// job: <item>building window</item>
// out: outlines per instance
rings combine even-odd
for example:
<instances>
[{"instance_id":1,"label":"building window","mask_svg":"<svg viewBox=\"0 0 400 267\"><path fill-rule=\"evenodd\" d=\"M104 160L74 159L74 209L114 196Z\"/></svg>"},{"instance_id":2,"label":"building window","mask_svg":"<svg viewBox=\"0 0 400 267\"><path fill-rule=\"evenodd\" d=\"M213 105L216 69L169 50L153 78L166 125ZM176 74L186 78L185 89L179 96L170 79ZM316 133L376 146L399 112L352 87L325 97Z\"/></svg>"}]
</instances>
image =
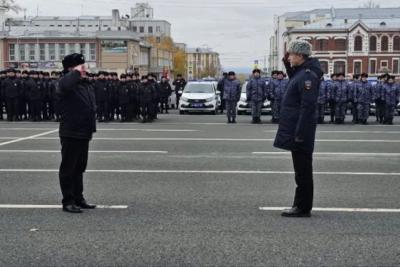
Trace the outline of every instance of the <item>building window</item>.
<instances>
[{"instance_id":1,"label":"building window","mask_svg":"<svg viewBox=\"0 0 400 267\"><path fill-rule=\"evenodd\" d=\"M91 43L90 46L90 61L96 61L96 45L93 43Z\"/></svg>"},{"instance_id":2,"label":"building window","mask_svg":"<svg viewBox=\"0 0 400 267\"><path fill-rule=\"evenodd\" d=\"M15 61L15 44L10 44L9 47L9 61Z\"/></svg>"},{"instance_id":3,"label":"building window","mask_svg":"<svg viewBox=\"0 0 400 267\"><path fill-rule=\"evenodd\" d=\"M362 70L362 62L358 61L354 61L353 68L353 73L356 74L361 74Z\"/></svg>"},{"instance_id":4,"label":"building window","mask_svg":"<svg viewBox=\"0 0 400 267\"><path fill-rule=\"evenodd\" d=\"M76 47L74 43L72 43L68 45L70 55L72 53L74 53L76 52Z\"/></svg>"},{"instance_id":5,"label":"building window","mask_svg":"<svg viewBox=\"0 0 400 267\"><path fill-rule=\"evenodd\" d=\"M317 40L317 51L327 51L328 49L328 40L322 39L321 40Z\"/></svg>"},{"instance_id":6,"label":"building window","mask_svg":"<svg viewBox=\"0 0 400 267\"><path fill-rule=\"evenodd\" d=\"M320 61L320 65L322 70L324 74L327 74L329 72L328 69L328 62L326 61Z\"/></svg>"},{"instance_id":7,"label":"building window","mask_svg":"<svg viewBox=\"0 0 400 267\"><path fill-rule=\"evenodd\" d=\"M343 61L336 61L338 62L334 62L334 73L346 73L346 63Z\"/></svg>"},{"instance_id":8,"label":"building window","mask_svg":"<svg viewBox=\"0 0 400 267\"><path fill-rule=\"evenodd\" d=\"M54 61L56 60L55 45L54 43L50 44L49 45L49 59L50 61Z\"/></svg>"},{"instance_id":9,"label":"building window","mask_svg":"<svg viewBox=\"0 0 400 267\"><path fill-rule=\"evenodd\" d=\"M389 61L385 60L380 62L381 66L380 65L381 69L387 69L388 67L388 62Z\"/></svg>"},{"instance_id":10,"label":"building window","mask_svg":"<svg viewBox=\"0 0 400 267\"><path fill-rule=\"evenodd\" d=\"M156 41L157 43L161 43L161 37L156 37Z\"/></svg>"},{"instance_id":11,"label":"building window","mask_svg":"<svg viewBox=\"0 0 400 267\"><path fill-rule=\"evenodd\" d=\"M376 59L371 59L370 62L369 69L369 73L374 74L376 74Z\"/></svg>"},{"instance_id":12,"label":"building window","mask_svg":"<svg viewBox=\"0 0 400 267\"><path fill-rule=\"evenodd\" d=\"M360 36L356 36L354 40L354 51L362 51L363 49L362 41L362 37Z\"/></svg>"},{"instance_id":13,"label":"building window","mask_svg":"<svg viewBox=\"0 0 400 267\"><path fill-rule=\"evenodd\" d=\"M346 51L346 40L344 39L336 39L335 41L335 45L336 51Z\"/></svg>"},{"instance_id":14,"label":"building window","mask_svg":"<svg viewBox=\"0 0 400 267\"><path fill-rule=\"evenodd\" d=\"M371 36L369 40L369 50L372 51L376 51L377 49L377 37L375 36Z\"/></svg>"},{"instance_id":15,"label":"building window","mask_svg":"<svg viewBox=\"0 0 400 267\"><path fill-rule=\"evenodd\" d=\"M24 61L26 60L25 51L25 44L20 44L19 47L19 61Z\"/></svg>"},{"instance_id":16,"label":"building window","mask_svg":"<svg viewBox=\"0 0 400 267\"><path fill-rule=\"evenodd\" d=\"M153 27L151 26L149 27L148 28L148 33L153 33Z\"/></svg>"},{"instance_id":17,"label":"building window","mask_svg":"<svg viewBox=\"0 0 400 267\"><path fill-rule=\"evenodd\" d=\"M29 60L31 61L35 61L36 59L36 53L35 44L29 44Z\"/></svg>"},{"instance_id":18,"label":"building window","mask_svg":"<svg viewBox=\"0 0 400 267\"><path fill-rule=\"evenodd\" d=\"M79 49L80 53L80 54L84 55L86 58L86 44L85 43L81 43L79 44L80 50Z\"/></svg>"},{"instance_id":19,"label":"building window","mask_svg":"<svg viewBox=\"0 0 400 267\"><path fill-rule=\"evenodd\" d=\"M399 59L393 59L393 66L392 70L393 68L393 73L395 74L399 74L400 72Z\"/></svg>"},{"instance_id":20,"label":"building window","mask_svg":"<svg viewBox=\"0 0 400 267\"><path fill-rule=\"evenodd\" d=\"M46 60L45 55L45 44L39 44L39 59L40 61L44 61Z\"/></svg>"},{"instance_id":21,"label":"building window","mask_svg":"<svg viewBox=\"0 0 400 267\"><path fill-rule=\"evenodd\" d=\"M60 61L63 60L64 56L65 58L66 52L66 45L64 44L59 44L59 59Z\"/></svg>"},{"instance_id":22,"label":"building window","mask_svg":"<svg viewBox=\"0 0 400 267\"><path fill-rule=\"evenodd\" d=\"M393 51L400 51L400 36L395 36L393 39Z\"/></svg>"},{"instance_id":23,"label":"building window","mask_svg":"<svg viewBox=\"0 0 400 267\"><path fill-rule=\"evenodd\" d=\"M144 33L144 27L142 25L139 29L140 33Z\"/></svg>"},{"instance_id":24,"label":"building window","mask_svg":"<svg viewBox=\"0 0 400 267\"><path fill-rule=\"evenodd\" d=\"M137 30L137 26L133 26L133 32L137 32L138 28Z\"/></svg>"},{"instance_id":25,"label":"building window","mask_svg":"<svg viewBox=\"0 0 400 267\"><path fill-rule=\"evenodd\" d=\"M161 27L160 26L156 26L156 32L159 33L161 32Z\"/></svg>"},{"instance_id":26,"label":"building window","mask_svg":"<svg viewBox=\"0 0 400 267\"><path fill-rule=\"evenodd\" d=\"M381 39L381 51L388 51L388 36L382 36Z\"/></svg>"}]
</instances>

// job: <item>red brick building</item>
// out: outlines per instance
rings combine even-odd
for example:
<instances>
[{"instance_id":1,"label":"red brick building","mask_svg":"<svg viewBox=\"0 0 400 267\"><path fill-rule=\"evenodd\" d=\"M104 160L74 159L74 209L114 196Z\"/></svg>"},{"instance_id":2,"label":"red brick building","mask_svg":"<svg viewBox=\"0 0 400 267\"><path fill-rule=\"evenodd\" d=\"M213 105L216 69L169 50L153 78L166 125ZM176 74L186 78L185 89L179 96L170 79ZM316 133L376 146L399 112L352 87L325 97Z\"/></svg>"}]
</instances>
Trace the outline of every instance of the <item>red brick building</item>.
<instances>
[{"instance_id":1,"label":"red brick building","mask_svg":"<svg viewBox=\"0 0 400 267\"><path fill-rule=\"evenodd\" d=\"M400 19L396 18L389 19L381 19L335 20L313 23L300 28L295 28L287 31L284 36L285 44L285 51L288 42L297 39L301 39L309 41L313 46L313 55L320 59L321 65L326 74L341 72L348 74L354 74L366 72L372 76L376 76L384 71L388 71L400 77Z\"/></svg>"}]
</instances>

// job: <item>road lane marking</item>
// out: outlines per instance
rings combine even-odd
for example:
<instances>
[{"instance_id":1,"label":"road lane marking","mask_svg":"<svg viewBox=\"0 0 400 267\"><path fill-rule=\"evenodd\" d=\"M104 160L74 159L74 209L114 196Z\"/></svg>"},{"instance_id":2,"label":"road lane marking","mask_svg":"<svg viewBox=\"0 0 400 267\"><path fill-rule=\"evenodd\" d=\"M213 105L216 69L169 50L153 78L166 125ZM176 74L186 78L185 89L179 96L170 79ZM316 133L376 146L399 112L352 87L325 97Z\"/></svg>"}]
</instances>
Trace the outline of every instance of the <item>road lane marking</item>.
<instances>
[{"instance_id":1,"label":"road lane marking","mask_svg":"<svg viewBox=\"0 0 400 267\"><path fill-rule=\"evenodd\" d=\"M369 213L400 213L400 209L396 209L378 208L322 208L316 207L318 208L313 208L313 211L328 212L350 212ZM259 210L264 211L284 211L282 210L287 209L290 207L260 207Z\"/></svg>"},{"instance_id":2,"label":"road lane marking","mask_svg":"<svg viewBox=\"0 0 400 267\"><path fill-rule=\"evenodd\" d=\"M0 142L0 146L2 146L6 145L23 141L31 139L33 139L50 134L54 133L58 131L58 129L53 129L55 130L52 130L41 133L34 135L29 136L27 137L23 137L13 140L1 143Z\"/></svg>"},{"instance_id":3,"label":"road lane marking","mask_svg":"<svg viewBox=\"0 0 400 267\"><path fill-rule=\"evenodd\" d=\"M400 153L368 153L348 152L314 152L313 155L320 156L329 155L336 156L334 155L347 156L374 156L380 157L378 156L387 157L396 157L400 156ZM291 153L289 152L252 152L253 155L291 155Z\"/></svg>"},{"instance_id":4,"label":"road lane marking","mask_svg":"<svg viewBox=\"0 0 400 267\"><path fill-rule=\"evenodd\" d=\"M148 173L153 174L157 173L176 174L285 174L292 175L295 173L292 171L279 171L257 170L192 170L151 170L129 169L122 170L104 169L105 170L100 169L96 170L86 170L87 173ZM314 175L332 175L355 176L396 176L400 177L400 172L342 172L314 171ZM57 169L0 169L0 172L7 172L38 173L57 173L60 171Z\"/></svg>"},{"instance_id":5,"label":"road lane marking","mask_svg":"<svg viewBox=\"0 0 400 267\"><path fill-rule=\"evenodd\" d=\"M97 137L92 140L107 141L205 141L216 142L214 141L223 142L274 142L276 139L264 139L260 138L256 139L234 138L125 138L103 137ZM316 142L331 142L338 143L336 142L364 143L400 143L400 140L378 140L356 139L316 139ZM38 137L34 140L55 140L60 139L57 137Z\"/></svg>"},{"instance_id":6,"label":"road lane marking","mask_svg":"<svg viewBox=\"0 0 400 267\"><path fill-rule=\"evenodd\" d=\"M95 153L104 154L108 153L123 154L168 154L168 151L122 151L124 150L118 151L108 151L92 150L94 151L89 151L89 153ZM60 153L60 150L0 150L0 153Z\"/></svg>"},{"instance_id":7,"label":"road lane marking","mask_svg":"<svg viewBox=\"0 0 400 267\"><path fill-rule=\"evenodd\" d=\"M349 131L343 130L344 131L338 130L334 130L330 131L326 130L317 130L316 134L321 133L358 133L362 134L366 133L379 134L400 134L400 131L371 131L365 130L367 131L357 130L347 130ZM277 132L277 128L276 130L265 130L262 132L271 133L275 133Z\"/></svg>"},{"instance_id":8,"label":"road lane marking","mask_svg":"<svg viewBox=\"0 0 400 267\"><path fill-rule=\"evenodd\" d=\"M25 204L0 204L0 209L58 209L62 208L62 205L43 205ZM126 209L129 207L126 205L97 205L96 208L101 209Z\"/></svg>"},{"instance_id":9,"label":"road lane marking","mask_svg":"<svg viewBox=\"0 0 400 267\"><path fill-rule=\"evenodd\" d=\"M130 128L100 128L96 130L99 131L132 131L151 132L199 132L199 130L187 129L150 129ZM51 130L54 128L0 128L0 130L19 131L36 131Z\"/></svg>"}]
</instances>

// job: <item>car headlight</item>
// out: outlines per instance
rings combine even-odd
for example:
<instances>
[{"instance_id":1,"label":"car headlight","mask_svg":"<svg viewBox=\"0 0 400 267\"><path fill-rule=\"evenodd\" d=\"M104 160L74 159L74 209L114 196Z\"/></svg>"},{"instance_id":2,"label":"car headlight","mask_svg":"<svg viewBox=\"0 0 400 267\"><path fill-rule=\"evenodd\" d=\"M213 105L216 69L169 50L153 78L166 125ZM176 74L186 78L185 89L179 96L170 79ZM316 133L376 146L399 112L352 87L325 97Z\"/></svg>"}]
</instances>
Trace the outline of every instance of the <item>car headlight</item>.
<instances>
[{"instance_id":1,"label":"car headlight","mask_svg":"<svg viewBox=\"0 0 400 267\"><path fill-rule=\"evenodd\" d=\"M209 97L211 98L208 98L207 97L206 102L210 102L215 100L217 98L213 97Z\"/></svg>"},{"instance_id":2,"label":"car headlight","mask_svg":"<svg viewBox=\"0 0 400 267\"><path fill-rule=\"evenodd\" d=\"M189 99L185 97L181 97L181 101L188 102Z\"/></svg>"}]
</instances>

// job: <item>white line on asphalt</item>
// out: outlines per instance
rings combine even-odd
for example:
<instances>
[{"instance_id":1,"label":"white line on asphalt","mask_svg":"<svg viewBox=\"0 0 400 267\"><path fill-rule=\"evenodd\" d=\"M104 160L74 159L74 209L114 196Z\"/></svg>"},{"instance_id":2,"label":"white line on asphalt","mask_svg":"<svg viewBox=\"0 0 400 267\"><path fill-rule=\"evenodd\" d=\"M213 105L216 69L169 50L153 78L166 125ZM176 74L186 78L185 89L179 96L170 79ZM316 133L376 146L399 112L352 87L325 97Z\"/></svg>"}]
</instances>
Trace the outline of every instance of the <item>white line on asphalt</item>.
<instances>
[{"instance_id":1,"label":"white line on asphalt","mask_svg":"<svg viewBox=\"0 0 400 267\"><path fill-rule=\"evenodd\" d=\"M149 129L129 128L100 128L96 130L99 131L132 131L151 132L197 132L200 130L182 129ZM51 130L54 128L0 128L0 130L20 131L32 131L47 130Z\"/></svg>"},{"instance_id":2,"label":"white line on asphalt","mask_svg":"<svg viewBox=\"0 0 400 267\"><path fill-rule=\"evenodd\" d=\"M156 173L160 173L193 174L253 174L286 174L291 175L295 173L292 171L280 171L254 170L256 171L248 170L141 170L137 169L115 170L110 169L108 170L103 170L99 169L97 170L87 170L86 173L149 173L153 174ZM332 175L355 176L396 176L400 177L400 172L329 172L315 171L314 174L317 175ZM60 171L57 169L0 169L0 172L6 172L13 173L11 172L36 173L57 173Z\"/></svg>"},{"instance_id":3,"label":"white line on asphalt","mask_svg":"<svg viewBox=\"0 0 400 267\"><path fill-rule=\"evenodd\" d=\"M314 152L314 155L329 155L352 156L374 156L380 157L378 156L387 157L396 157L400 156L400 153L360 153L354 152L356 153L350 152ZM257 155L291 155L291 153L289 152L252 152L252 154Z\"/></svg>"},{"instance_id":4,"label":"white line on asphalt","mask_svg":"<svg viewBox=\"0 0 400 267\"><path fill-rule=\"evenodd\" d=\"M378 208L320 208L316 207L318 208L313 208L313 211L330 212L351 212L370 213L400 213L400 209L396 209ZM260 207L259 210L266 211L281 211L285 209L288 209L288 207Z\"/></svg>"},{"instance_id":5,"label":"white line on asphalt","mask_svg":"<svg viewBox=\"0 0 400 267\"><path fill-rule=\"evenodd\" d=\"M351 130L348 131L344 130L342 131L338 130L334 130L330 131L326 130L317 130L317 134L320 133L350 133L348 134L354 133L358 133L365 134L363 133L381 134L400 134L400 131L367 131L369 130L364 131L358 130L359 131ZM266 130L262 132L271 133L275 133L277 132L277 128L276 130Z\"/></svg>"},{"instance_id":6,"label":"white line on asphalt","mask_svg":"<svg viewBox=\"0 0 400 267\"><path fill-rule=\"evenodd\" d=\"M10 144L27 140L32 139L34 139L43 136L54 133L58 131L58 129L54 129L54 130L44 132L39 134L33 135L26 137L24 137L9 141L1 143L0 142L0 146L2 146Z\"/></svg>"},{"instance_id":7,"label":"white line on asphalt","mask_svg":"<svg viewBox=\"0 0 400 267\"><path fill-rule=\"evenodd\" d=\"M55 209L62 208L62 205L42 205L24 204L0 204L0 209ZM97 208L100 209L126 209L129 207L126 205L97 205Z\"/></svg>"},{"instance_id":8,"label":"white line on asphalt","mask_svg":"<svg viewBox=\"0 0 400 267\"><path fill-rule=\"evenodd\" d=\"M234 138L125 138L103 137L97 137L92 140L107 141L205 141L216 142L214 141L223 142L274 142L276 139L259 139L261 138L256 139ZM400 143L400 140L378 140L356 139L316 139L316 142L337 142L372 143ZM59 139L58 137L39 137L34 140L54 140Z\"/></svg>"},{"instance_id":9,"label":"white line on asphalt","mask_svg":"<svg viewBox=\"0 0 400 267\"><path fill-rule=\"evenodd\" d=\"M118 151L103 151L95 150L93 151L89 151L89 153L106 153L125 154L168 154L168 151L122 151L124 150ZM60 153L60 150L0 150L0 153Z\"/></svg>"}]
</instances>

